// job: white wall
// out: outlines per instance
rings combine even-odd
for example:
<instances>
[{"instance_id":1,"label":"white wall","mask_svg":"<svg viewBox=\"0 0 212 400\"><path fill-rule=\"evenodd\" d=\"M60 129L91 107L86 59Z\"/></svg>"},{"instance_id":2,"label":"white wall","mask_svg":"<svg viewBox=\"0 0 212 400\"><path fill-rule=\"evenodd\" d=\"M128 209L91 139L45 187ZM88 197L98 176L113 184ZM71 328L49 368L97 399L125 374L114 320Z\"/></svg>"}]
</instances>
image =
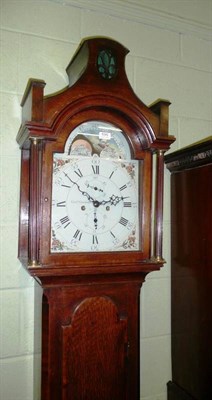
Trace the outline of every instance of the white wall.
<instances>
[{"instance_id":1,"label":"white wall","mask_svg":"<svg viewBox=\"0 0 212 400\"><path fill-rule=\"evenodd\" d=\"M20 102L27 82L30 77L46 80L46 94L59 90L67 84L65 69L82 37L93 35L105 35L113 38L129 48L130 54L127 59L128 76L135 91L145 103L149 104L158 98L169 99L172 103L170 110L170 133L175 135L177 139L171 150L177 149L212 134L212 0L54 0L50 1L34 0L0 0L1 14L1 48L0 52L1 78L0 92L1 96L0 118L1 152L1 276L0 280L1 330L0 355L1 359L0 382L0 400L39 400L39 374L40 346L37 342L40 330L40 305L35 302L35 292L39 290L17 259L19 184L20 153L15 139L21 120ZM170 229L169 173L166 169L165 176L164 256L168 262L161 271L149 275L142 289L141 302L141 400L166 400L166 383L171 377L170 334Z\"/></svg>"}]
</instances>

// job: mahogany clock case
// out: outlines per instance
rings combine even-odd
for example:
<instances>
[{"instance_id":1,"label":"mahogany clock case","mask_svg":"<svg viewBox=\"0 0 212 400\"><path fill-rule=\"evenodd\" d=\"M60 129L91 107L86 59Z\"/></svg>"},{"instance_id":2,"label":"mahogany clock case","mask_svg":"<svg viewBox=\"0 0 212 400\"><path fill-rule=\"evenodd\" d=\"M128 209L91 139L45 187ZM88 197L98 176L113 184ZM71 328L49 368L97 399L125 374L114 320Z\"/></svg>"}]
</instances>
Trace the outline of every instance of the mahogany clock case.
<instances>
[{"instance_id":1,"label":"mahogany clock case","mask_svg":"<svg viewBox=\"0 0 212 400\"><path fill-rule=\"evenodd\" d=\"M42 400L137 400L139 395L139 295L141 286L147 273L161 268L164 262L162 250L163 188L164 154L175 138L168 135L168 115L169 101L159 100L148 107L135 95L127 79L124 63L128 50L112 39L97 37L83 40L67 69L70 85L59 92L44 97L45 82L41 80L30 80L22 100L22 122L17 138L21 151L21 181L19 247L19 258L24 266L43 288L42 321ZM61 250L53 251L52 242L52 232L53 208L52 204L54 160L56 154L64 155L66 145L79 127L97 121L120 129L130 151L131 167L138 165L137 191L133 201L137 207L136 221L139 231L139 241L138 248L125 251L116 250L98 251L98 236L95 232L99 229L101 219L111 211L123 230L127 228L126 215L115 216L125 208L123 190L129 182L120 183L117 193L109 180L112 174L99 178L99 169L89 167L92 177L85 181L82 171L68 176L66 169L60 168L63 179L71 179L70 196L57 201L57 206L66 209L81 197L80 209L82 213L88 208L93 214L93 247L78 252ZM153 168L152 163L154 155L156 159L155 188L155 207L152 207ZM81 240L85 224L82 218L83 229L77 225L71 239ZM102 196L102 184L107 184L113 189L104 197L94 197L94 191ZM68 226L70 215L60 217L58 229L64 229L63 222ZM123 160L122 165L125 174L130 162ZM115 236L114 231L110 228L110 234ZM131 198L127 206L132 207Z\"/></svg>"}]
</instances>

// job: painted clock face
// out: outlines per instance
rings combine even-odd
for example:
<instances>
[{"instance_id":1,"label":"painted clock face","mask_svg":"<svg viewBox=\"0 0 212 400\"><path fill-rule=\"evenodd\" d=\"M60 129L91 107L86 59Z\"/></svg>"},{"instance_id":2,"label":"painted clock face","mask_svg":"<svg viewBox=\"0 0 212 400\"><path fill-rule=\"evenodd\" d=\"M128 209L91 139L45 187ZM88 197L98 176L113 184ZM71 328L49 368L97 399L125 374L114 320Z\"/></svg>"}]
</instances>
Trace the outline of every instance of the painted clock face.
<instances>
[{"instance_id":1,"label":"painted clock face","mask_svg":"<svg viewBox=\"0 0 212 400\"><path fill-rule=\"evenodd\" d=\"M51 253L110 251L134 251L139 250L139 209L138 180L139 176L138 161L124 158L129 156L129 146L123 134L110 124L104 124L108 129L102 130L102 123L95 121L85 123L82 131L82 124L73 131L67 140L64 154L54 153L54 159L52 200ZM93 138L89 133L91 126L94 133ZM94 124L97 130L94 132Z\"/></svg>"}]
</instances>

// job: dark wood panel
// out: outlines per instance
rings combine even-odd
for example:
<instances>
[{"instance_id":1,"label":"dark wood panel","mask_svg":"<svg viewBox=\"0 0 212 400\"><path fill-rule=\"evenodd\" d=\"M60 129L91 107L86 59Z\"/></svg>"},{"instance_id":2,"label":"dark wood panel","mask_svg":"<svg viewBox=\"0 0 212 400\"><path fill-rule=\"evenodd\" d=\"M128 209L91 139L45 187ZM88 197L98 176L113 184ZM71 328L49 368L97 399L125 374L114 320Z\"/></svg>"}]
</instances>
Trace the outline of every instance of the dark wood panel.
<instances>
[{"instance_id":1,"label":"dark wood panel","mask_svg":"<svg viewBox=\"0 0 212 400\"><path fill-rule=\"evenodd\" d=\"M211 378L212 374L212 348L211 344L212 326L212 230L211 226L212 216L212 165L184 171L174 176L172 187L172 252L173 256L172 263L172 356L174 361L173 366L173 377L177 383L195 397L204 400L212 398Z\"/></svg>"},{"instance_id":2,"label":"dark wood panel","mask_svg":"<svg viewBox=\"0 0 212 400\"><path fill-rule=\"evenodd\" d=\"M103 297L94 297L86 299L76 307L70 326L62 326L62 346L63 394L62 399L66 400L70 399L75 400L96 399L102 400L113 399L119 400L124 399L124 394L126 389L125 384L127 380L126 368L127 360L127 321L119 318L117 307L112 303L110 299Z\"/></svg>"},{"instance_id":3,"label":"dark wood panel","mask_svg":"<svg viewBox=\"0 0 212 400\"><path fill-rule=\"evenodd\" d=\"M172 172L171 196L172 208L171 216L172 226L172 269L171 276L172 298L171 302L172 314L172 381L168 386L169 400L176 400L192 399L199 400L211 400L212 396L212 347L211 343L212 333L212 182L211 141L206 140L206 144L202 143L198 146L190 147L185 150L174 153L173 157L167 156L168 165ZM197 157L197 163L193 157ZM208 163L205 162L207 156ZM181 163L182 156L184 161ZM202 154L206 156L197 156Z\"/></svg>"}]
</instances>

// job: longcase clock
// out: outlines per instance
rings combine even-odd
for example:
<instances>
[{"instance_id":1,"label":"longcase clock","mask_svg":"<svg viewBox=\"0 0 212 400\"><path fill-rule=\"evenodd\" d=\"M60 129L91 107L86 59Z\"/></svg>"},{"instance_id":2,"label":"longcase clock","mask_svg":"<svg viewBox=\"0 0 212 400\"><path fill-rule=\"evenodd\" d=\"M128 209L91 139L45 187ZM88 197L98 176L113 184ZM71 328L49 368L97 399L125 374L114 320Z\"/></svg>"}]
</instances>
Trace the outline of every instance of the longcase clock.
<instances>
[{"instance_id":1,"label":"longcase clock","mask_svg":"<svg viewBox=\"0 0 212 400\"><path fill-rule=\"evenodd\" d=\"M127 79L124 63L128 50L118 43L108 38L98 37L83 40L67 68L69 86L57 93L47 96L43 95L45 81L30 79L22 101L23 119L17 138L22 153L21 174L19 257L22 263L43 288L42 325L42 400L135 400L139 398L139 295L141 286L148 272L160 269L164 262L162 255L163 161L164 153L175 139L168 135L168 101L160 100L148 107L135 95ZM155 155L156 163L154 207L152 193L153 159ZM154 230L150 224L154 219Z\"/></svg>"}]
</instances>

